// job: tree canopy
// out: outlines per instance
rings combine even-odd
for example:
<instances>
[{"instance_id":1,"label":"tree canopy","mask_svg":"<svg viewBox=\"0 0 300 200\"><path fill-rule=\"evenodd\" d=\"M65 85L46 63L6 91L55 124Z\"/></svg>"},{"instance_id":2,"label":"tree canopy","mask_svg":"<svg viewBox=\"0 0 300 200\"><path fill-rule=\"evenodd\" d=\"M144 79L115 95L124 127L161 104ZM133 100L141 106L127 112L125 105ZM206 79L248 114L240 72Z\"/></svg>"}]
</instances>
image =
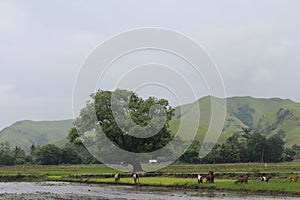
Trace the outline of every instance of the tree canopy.
<instances>
[{"instance_id":1,"label":"tree canopy","mask_svg":"<svg viewBox=\"0 0 300 200\"><path fill-rule=\"evenodd\" d=\"M174 109L170 106L168 101L164 99L159 99L154 97L150 97L144 100L136 94L130 91L117 89L116 91L99 91L91 95L92 100L87 102L86 106L81 110L80 114L74 123L76 129L72 129L69 134L69 140L80 144L80 140L78 143L78 138L85 133L96 130L95 125L100 125L101 129L109 140L115 145L124 150L137 153L145 153L157 150L163 147L174 138L173 137L169 128L169 122L174 114ZM122 159L133 166L133 171L142 171L140 161L134 158L123 157L125 158L115 158L119 161Z\"/></svg>"}]
</instances>

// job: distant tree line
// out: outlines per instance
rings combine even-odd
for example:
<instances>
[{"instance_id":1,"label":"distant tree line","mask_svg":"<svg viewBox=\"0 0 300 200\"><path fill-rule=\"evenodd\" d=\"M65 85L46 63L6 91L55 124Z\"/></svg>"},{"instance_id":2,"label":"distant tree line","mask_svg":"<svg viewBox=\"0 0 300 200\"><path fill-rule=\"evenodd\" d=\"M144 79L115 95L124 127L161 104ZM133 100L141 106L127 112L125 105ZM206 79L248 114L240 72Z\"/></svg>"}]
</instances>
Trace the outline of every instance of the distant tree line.
<instances>
[{"instance_id":1,"label":"distant tree line","mask_svg":"<svg viewBox=\"0 0 300 200\"><path fill-rule=\"evenodd\" d=\"M293 148L284 148L284 142L280 136L276 135L267 138L259 133L243 127L243 132L240 134L234 134L227 139L224 144L217 144L207 156L203 158L199 158L198 154L202 144L198 141L194 141L190 147L186 151L178 160L177 162L186 163L203 164L212 163L227 163L250 162L272 162L293 161L297 153L300 153L300 146L293 145ZM41 164L42 165L74 164L92 164L99 163L87 150L83 145L74 144L69 142L62 148L59 147L53 144L49 144L42 146L31 145L30 150L26 152L18 146L11 148L8 142L2 142L0 145L0 166L7 165ZM70 138L71 133L68 138L72 143L72 138ZM72 133L73 128L70 132Z\"/></svg>"},{"instance_id":2,"label":"distant tree line","mask_svg":"<svg viewBox=\"0 0 300 200\"><path fill-rule=\"evenodd\" d=\"M11 148L8 142L3 142L5 143L0 143L0 166L7 165L13 165L36 164L47 165L70 164L89 164L100 163L82 146L75 146L71 144L67 143L65 147L61 148L53 144L48 144L43 146L39 146L31 145L29 152L26 153L24 150L17 146Z\"/></svg>"},{"instance_id":3,"label":"distant tree line","mask_svg":"<svg viewBox=\"0 0 300 200\"><path fill-rule=\"evenodd\" d=\"M184 154L179 158L179 162L188 163L227 163L250 162L274 162L293 161L296 153L292 148L284 148L284 142L280 136L276 135L267 138L256 132L246 128L243 128L243 134L235 134L228 138L224 144L219 144L215 145L211 152L207 156L203 158L199 158L198 155L201 145L199 141L194 141Z\"/></svg>"}]
</instances>

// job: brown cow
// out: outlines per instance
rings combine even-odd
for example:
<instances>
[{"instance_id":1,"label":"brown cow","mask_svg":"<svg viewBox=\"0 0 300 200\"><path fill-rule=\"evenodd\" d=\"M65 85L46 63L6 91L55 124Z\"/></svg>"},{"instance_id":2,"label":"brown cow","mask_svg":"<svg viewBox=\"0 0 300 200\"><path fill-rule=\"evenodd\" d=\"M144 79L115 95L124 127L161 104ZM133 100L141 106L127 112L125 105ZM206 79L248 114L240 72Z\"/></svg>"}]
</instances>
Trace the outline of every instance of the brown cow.
<instances>
[{"instance_id":1,"label":"brown cow","mask_svg":"<svg viewBox=\"0 0 300 200\"><path fill-rule=\"evenodd\" d=\"M248 177L242 176L243 177L239 177L235 182L236 183L242 183L240 184L244 183L248 183Z\"/></svg>"},{"instance_id":2,"label":"brown cow","mask_svg":"<svg viewBox=\"0 0 300 200\"><path fill-rule=\"evenodd\" d=\"M208 175L206 177L206 182L210 183L214 183L214 176L213 171L209 171Z\"/></svg>"},{"instance_id":3,"label":"brown cow","mask_svg":"<svg viewBox=\"0 0 300 200\"><path fill-rule=\"evenodd\" d=\"M291 182L297 182L297 181L299 177L300 176L295 176L297 177L290 177L289 180Z\"/></svg>"},{"instance_id":4,"label":"brown cow","mask_svg":"<svg viewBox=\"0 0 300 200\"><path fill-rule=\"evenodd\" d=\"M120 180L120 174L118 173L117 172L114 176L115 182L119 182Z\"/></svg>"}]
</instances>

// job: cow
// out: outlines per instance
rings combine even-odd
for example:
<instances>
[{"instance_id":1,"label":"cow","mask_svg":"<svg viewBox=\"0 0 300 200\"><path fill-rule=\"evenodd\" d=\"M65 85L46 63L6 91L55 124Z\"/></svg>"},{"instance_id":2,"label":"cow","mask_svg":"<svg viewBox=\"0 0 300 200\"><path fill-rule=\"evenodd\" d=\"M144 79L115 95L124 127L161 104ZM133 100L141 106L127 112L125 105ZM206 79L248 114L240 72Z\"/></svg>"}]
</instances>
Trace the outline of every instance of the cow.
<instances>
[{"instance_id":1,"label":"cow","mask_svg":"<svg viewBox=\"0 0 300 200\"><path fill-rule=\"evenodd\" d=\"M237 183L242 183L240 184L244 183L248 183L248 177L242 176L241 177L237 177L239 178L234 182Z\"/></svg>"},{"instance_id":2,"label":"cow","mask_svg":"<svg viewBox=\"0 0 300 200\"><path fill-rule=\"evenodd\" d=\"M132 176L134 180L134 184L140 183L139 182L139 174L134 172L133 171Z\"/></svg>"},{"instance_id":3,"label":"cow","mask_svg":"<svg viewBox=\"0 0 300 200\"><path fill-rule=\"evenodd\" d=\"M118 173L117 172L114 176L115 182L119 182L120 180L120 174Z\"/></svg>"},{"instance_id":4,"label":"cow","mask_svg":"<svg viewBox=\"0 0 300 200\"><path fill-rule=\"evenodd\" d=\"M199 173L197 177L198 183L203 183L203 178Z\"/></svg>"},{"instance_id":5,"label":"cow","mask_svg":"<svg viewBox=\"0 0 300 200\"><path fill-rule=\"evenodd\" d=\"M273 177L271 176L263 176L261 177L261 181L265 182L263 181L267 182Z\"/></svg>"},{"instance_id":6,"label":"cow","mask_svg":"<svg viewBox=\"0 0 300 200\"><path fill-rule=\"evenodd\" d=\"M289 180L291 182L297 182L297 181L299 177L300 176L295 176L297 177L290 177Z\"/></svg>"},{"instance_id":7,"label":"cow","mask_svg":"<svg viewBox=\"0 0 300 200\"><path fill-rule=\"evenodd\" d=\"M209 171L208 175L206 177L206 183L214 183L214 176L213 171Z\"/></svg>"}]
</instances>

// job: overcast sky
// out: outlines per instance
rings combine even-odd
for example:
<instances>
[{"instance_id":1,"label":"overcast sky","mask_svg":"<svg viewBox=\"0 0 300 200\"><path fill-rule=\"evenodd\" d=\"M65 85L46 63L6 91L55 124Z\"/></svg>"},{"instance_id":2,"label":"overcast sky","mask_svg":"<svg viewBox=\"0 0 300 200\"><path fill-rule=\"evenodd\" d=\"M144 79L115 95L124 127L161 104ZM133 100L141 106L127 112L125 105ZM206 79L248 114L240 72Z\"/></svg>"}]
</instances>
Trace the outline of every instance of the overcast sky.
<instances>
[{"instance_id":1,"label":"overcast sky","mask_svg":"<svg viewBox=\"0 0 300 200\"><path fill-rule=\"evenodd\" d=\"M72 94L74 81L81 64L86 57L98 44L111 36L130 29L144 27L158 27L176 30L194 39L205 48L220 70L225 86L227 96L237 96L274 97L289 98L300 103L300 93L298 93L300 65L300 1L282 0L234 1L230 0L220 1L215 0L199 1L149 1L92 1L88 0L80 1L6 1L2 0L0 6L0 129L12 124L16 121L25 119L36 120L54 120L72 118Z\"/></svg>"}]
</instances>

